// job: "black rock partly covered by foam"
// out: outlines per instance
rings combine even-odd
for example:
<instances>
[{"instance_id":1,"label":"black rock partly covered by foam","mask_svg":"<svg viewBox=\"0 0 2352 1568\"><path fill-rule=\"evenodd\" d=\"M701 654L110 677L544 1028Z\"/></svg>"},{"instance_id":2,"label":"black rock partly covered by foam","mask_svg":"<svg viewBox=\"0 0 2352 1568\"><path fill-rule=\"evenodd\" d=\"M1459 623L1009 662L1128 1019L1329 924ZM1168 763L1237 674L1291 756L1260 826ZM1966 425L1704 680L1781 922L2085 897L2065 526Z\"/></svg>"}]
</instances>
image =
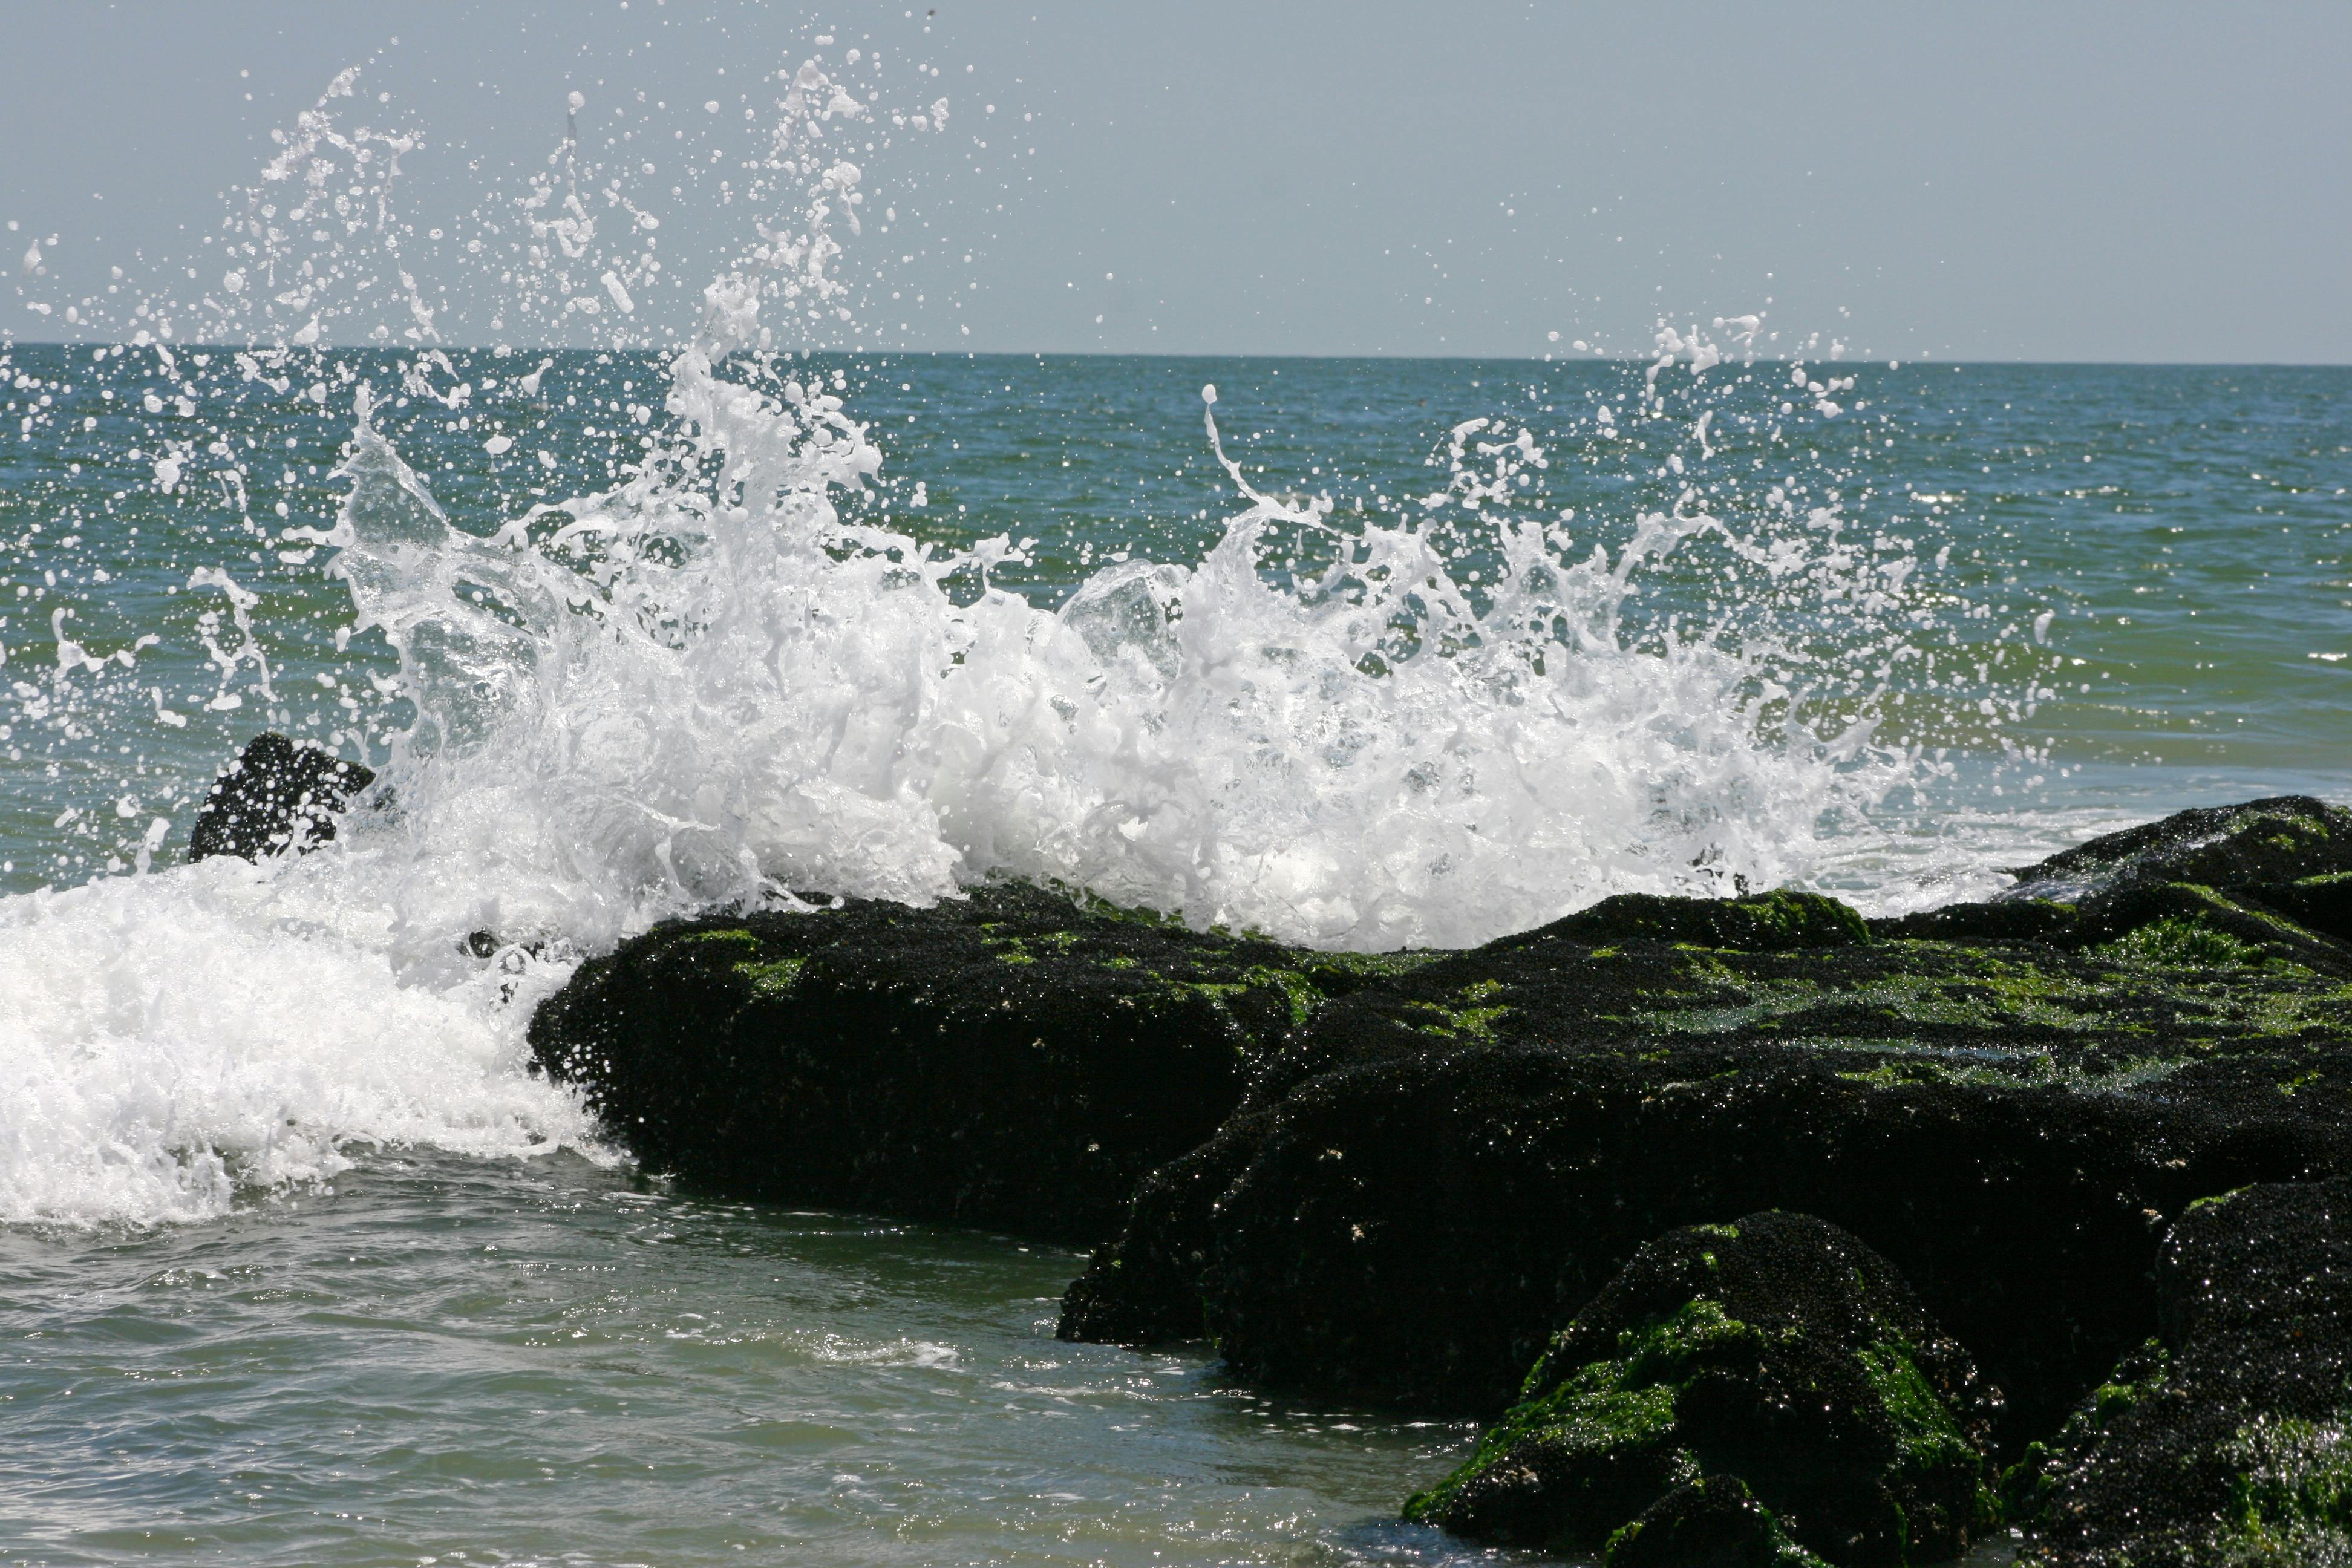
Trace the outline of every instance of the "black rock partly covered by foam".
<instances>
[{"instance_id":1,"label":"black rock partly covered by foam","mask_svg":"<svg viewBox=\"0 0 2352 1568\"><path fill-rule=\"evenodd\" d=\"M1769 1213L1673 1232L1647 1243L1559 1335L1529 1376L1521 1399L1451 1477L1408 1504L1407 1517L1504 1544L1603 1553L1609 1568L1721 1558L1771 1561L1790 1542L1841 1568L1889 1568L1955 1556L1992 1513L1986 1451L1998 1395L1980 1380L1967 1352L1929 1318L1891 1263L1851 1236L1809 1215Z\"/></svg>"},{"instance_id":2,"label":"black rock partly covered by foam","mask_svg":"<svg viewBox=\"0 0 2352 1568\"><path fill-rule=\"evenodd\" d=\"M258 735L214 783L191 833L189 858L192 861L226 854L254 860L291 848L299 852L334 839L337 818L373 779L373 771L314 746L298 743L273 731Z\"/></svg>"}]
</instances>

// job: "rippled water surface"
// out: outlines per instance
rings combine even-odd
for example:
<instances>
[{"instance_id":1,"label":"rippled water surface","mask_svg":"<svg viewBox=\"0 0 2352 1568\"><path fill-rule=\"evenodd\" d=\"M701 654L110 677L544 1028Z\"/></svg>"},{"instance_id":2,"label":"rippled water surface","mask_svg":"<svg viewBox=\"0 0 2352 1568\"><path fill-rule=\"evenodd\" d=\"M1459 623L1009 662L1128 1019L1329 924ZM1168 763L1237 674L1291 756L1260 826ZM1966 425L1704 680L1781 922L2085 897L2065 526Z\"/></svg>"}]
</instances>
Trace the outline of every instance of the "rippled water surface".
<instances>
[{"instance_id":1,"label":"rippled water surface","mask_svg":"<svg viewBox=\"0 0 2352 1568\"><path fill-rule=\"evenodd\" d=\"M11 1438L0 1458L0 1550L8 1561L93 1563L136 1560L286 1564L461 1563L1339 1563L1484 1560L1389 1520L1402 1497L1465 1450L1468 1428L1260 1398L1225 1383L1199 1348L1149 1355L1053 1340L1058 1295L1082 1261L1068 1251L985 1236L682 1198L568 1155L516 1165L417 1153L369 1158L325 1188L267 1199L217 1224L139 1235L0 1235L0 1390Z\"/></svg>"},{"instance_id":2,"label":"rippled water surface","mask_svg":"<svg viewBox=\"0 0 2352 1568\"><path fill-rule=\"evenodd\" d=\"M1351 1563L1496 1560L1394 1522L1403 1499L1462 1458L1473 1429L1231 1386L1208 1345L1143 1352L1055 1342L1055 1301L1083 1259L1017 1239L708 1201L634 1169L572 1094L530 1071L526 1020L580 962L670 914L840 892L929 902L1003 875L1339 950L1473 944L1628 890L1707 894L1782 883L1900 911L2002 888L2008 866L2179 806L2293 789L2352 797L2352 370L1843 363L1794 321L1659 322L1656 355L1635 363L859 355L927 236L920 145L954 156L990 110L907 95L878 47L787 64L730 115L572 91L562 141L486 163L460 214L412 211L403 169L443 150L355 65L286 126L184 255L122 258L104 292L69 299L43 262L58 237L11 237L19 321L93 341L0 347L0 1561L54 1563ZM331 847L296 858L186 862L190 827L217 767L268 728L380 770ZM472 296L507 347L444 347ZM696 257L685 202L742 222ZM667 297L703 304L690 331L637 305Z\"/></svg>"},{"instance_id":3,"label":"rippled water surface","mask_svg":"<svg viewBox=\"0 0 2352 1568\"><path fill-rule=\"evenodd\" d=\"M991 579L1049 607L1116 559L1197 562L1219 537L1238 500L1201 438L1200 385L1220 384L1229 446L1255 482L1278 494L1331 496L1339 522L1420 512L1416 498L1443 484L1447 430L1473 417L1525 423L1549 454L1521 504L1544 516L1569 508L1577 548L1621 546L1643 510L1668 508L1695 483L1733 524L1769 513L1769 494L1835 509L1850 536L1897 536L1942 563L1920 574L1949 612L1906 634L1924 651L1957 637L1971 649L1889 711L1888 732L1953 743L1960 764L1999 758L2000 736L2049 749L2053 764L1946 793L1993 857L2055 843L2082 826L2273 787L2341 793L2352 736L2352 373L2326 367L1828 366L1858 383L1841 419L1777 418L1778 365L1676 401L1671 417L1597 423L1595 410L1639 404L1641 366L1450 362L912 357L840 361L849 406L887 447L880 485L855 510L948 548L999 534L1038 543ZM152 816L168 820L157 857L168 864L217 763L268 721L376 757L408 715L380 640L335 641L351 608L321 551L283 531L330 527L344 488L330 473L350 432L349 385L399 381L397 355L332 355L333 407L243 384L229 356L182 357L166 376L152 354L19 346L4 356L20 391L0 432L0 641L16 692L0 708L0 888L76 881L131 858ZM385 405L379 420L462 528L486 533L533 504L608 478L637 453L637 411L658 409L664 363L655 355L472 355L439 381L478 388L461 414L423 398ZM209 706L225 684L198 623L226 606L189 577L209 566L257 594L254 649L269 659L275 697ZM1696 548L1644 569L1626 610L1635 627L1703 608L1721 560ZM223 431L235 459L195 458L170 496L155 484L154 456L192 431ZM74 675L72 696L49 692L62 634L108 669ZM209 392L194 422L140 400L179 384ZM1708 405L1718 408L1703 460L1689 425ZM492 426L522 437L497 456L482 449ZM530 395L514 374L554 358ZM2012 700L2046 690L2025 718Z\"/></svg>"}]
</instances>

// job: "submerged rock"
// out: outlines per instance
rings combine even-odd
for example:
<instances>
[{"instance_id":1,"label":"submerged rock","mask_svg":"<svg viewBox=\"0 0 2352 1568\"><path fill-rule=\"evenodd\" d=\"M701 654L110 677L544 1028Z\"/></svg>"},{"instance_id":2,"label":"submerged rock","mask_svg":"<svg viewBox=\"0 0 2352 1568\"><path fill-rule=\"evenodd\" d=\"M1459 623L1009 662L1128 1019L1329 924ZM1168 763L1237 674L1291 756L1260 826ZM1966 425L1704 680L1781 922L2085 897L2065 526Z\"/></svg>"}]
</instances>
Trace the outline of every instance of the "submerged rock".
<instances>
[{"instance_id":1,"label":"submerged rock","mask_svg":"<svg viewBox=\"0 0 2352 1568\"><path fill-rule=\"evenodd\" d=\"M1770 1212L1673 1232L1646 1244L1561 1332L1528 1376L1521 1400L1451 1478L1409 1502L1406 1517L1503 1544L1604 1553L1607 1564L1788 1561L1790 1541L1841 1568L1939 1562L1966 1548L1974 1524L1991 1516L1984 1452L1998 1396L1982 1384L1967 1353L1929 1319L1891 1264L1851 1236L1811 1215Z\"/></svg>"},{"instance_id":2,"label":"submerged rock","mask_svg":"<svg viewBox=\"0 0 2352 1568\"><path fill-rule=\"evenodd\" d=\"M257 736L213 784L191 833L189 858L193 861L225 854L254 860L291 848L299 853L336 837L336 818L373 779L373 771L310 744L299 744L273 731Z\"/></svg>"},{"instance_id":3,"label":"submerged rock","mask_svg":"<svg viewBox=\"0 0 2352 1568\"><path fill-rule=\"evenodd\" d=\"M2193 1207L2171 1228L2156 1275L2161 1334L2130 1356L2084 1401L2055 1440L2033 1446L2006 1479L2014 1516L2034 1532L2025 1559L2071 1568L2123 1568L2135 1563L2331 1564L2352 1563L2352 1180L2256 1186Z\"/></svg>"},{"instance_id":4,"label":"submerged rock","mask_svg":"<svg viewBox=\"0 0 2352 1568\"><path fill-rule=\"evenodd\" d=\"M1328 995L1357 984L1381 965L1078 908L1068 897L1019 886L995 886L928 910L852 900L833 910L667 923L587 964L534 1016L529 1035L537 1060L556 1078L583 1084L591 1104L647 1165L736 1195L857 1207L1087 1243L1114 1234L1136 1185L1150 1170L1203 1142L1238 1102L1254 1059Z\"/></svg>"}]
</instances>

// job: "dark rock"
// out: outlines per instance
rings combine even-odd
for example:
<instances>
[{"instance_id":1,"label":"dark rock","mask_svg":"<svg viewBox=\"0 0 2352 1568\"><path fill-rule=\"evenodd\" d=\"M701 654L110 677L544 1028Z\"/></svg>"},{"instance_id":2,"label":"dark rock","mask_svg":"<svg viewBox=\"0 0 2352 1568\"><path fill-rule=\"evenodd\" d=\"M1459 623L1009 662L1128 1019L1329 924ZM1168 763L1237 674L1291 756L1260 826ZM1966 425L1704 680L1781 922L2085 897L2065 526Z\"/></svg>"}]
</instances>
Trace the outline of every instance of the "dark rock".
<instances>
[{"instance_id":1,"label":"dark rock","mask_svg":"<svg viewBox=\"0 0 2352 1568\"><path fill-rule=\"evenodd\" d=\"M1818 1568L1820 1561L1789 1540L1770 1513L1761 1507L1737 1475L1707 1475L1675 1486L1609 1539L1601 1557L1605 1568Z\"/></svg>"},{"instance_id":2,"label":"dark rock","mask_svg":"<svg viewBox=\"0 0 2352 1568\"><path fill-rule=\"evenodd\" d=\"M1687 1227L1651 1241L1577 1314L1528 1375L1521 1399L1452 1477L1408 1504L1407 1518L1508 1544L1589 1552L1608 1545L1608 1563L1776 1560L1781 1533L1841 1568L1943 1561L1966 1548L1973 1524L1991 1515L1984 1451L1998 1395L1982 1384L1966 1352L1930 1320L1892 1265L1851 1236L1811 1215L1764 1212L1727 1225ZM1740 1490L1705 1482L1737 1477Z\"/></svg>"},{"instance_id":3,"label":"dark rock","mask_svg":"<svg viewBox=\"0 0 2352 1568\"><path fill-rule=\"evenodd\" d=\"M2025 896L2000 901L1954 904L1903 916L1875 919L1866 922L1874 936L1882 940L2067 943L2077 929L2080 918L2075 905Z\"/></svg>"},{"instance_id":4,"label":"dark rock","mask_svg":"<svg viewBox=\"0 0 2352 1568\"><path fill-rule=\"evenodd\" d=\"M2142 883L2185 882L2226 889L2261 882L2284 882L2329 873L2352 871L2352 812L2307 796L2279 796L2235 805L2185 810L2151 824L2103 836L2014 873L2019 882L2002 897L2074 901L2094 893Z\"/></svg>"},{"instance_id":5,"label":"dark rock","mask_svg":"<svg viewBox=\"0 0 2352 1568\"><path fill-rule=\"evenodd\" d=\"M2310 931L2340 942L2352 942L2352 872L2340 872L2297 879L2292 882L2264 884L2252 890L2252 898Z\"/></svg>"},{"instance_id":6,"label":"dark rock","mask_svg":"<svg viewBox=\"0 0 2352 1568\"><path fill-rule=\"evenodd\" d=\"M253 860L290 848L300 853L336 837L336 818L373 779L373 771L314 746L296 743L274 731L259 734L215 782L191 833L189 858L192 861L226 854Z\"/></svg>"},{"instance_id":7,"label":"dark rock","mask_svg":"<svg viewBox=\"0 0 2352 1568\"><path fill-rule=\"evenodd\" d=\"M1614 895L1587 909L1525 934L1500 939L1491 949L1499 952L1563 941L1596 946L1630 940L1645 940L1757 952L1775 952L1841 946L1874 940L1868 925L1849 905L1821 894L1780 890L1722 900L1639 894Z\"/></svg>"},{"instance_id":8,"label":"dark rock","mask_svg":"<svg viewBox=\"0 0 2352 1568\"><path fill-rule=\"evenodd\" d=\"M647 1165L735 1194L977 1224L1084 1243L1114 1234L1130 1196L1148 1172L1205 1142L1240 1100L1250 1064L1328 994L1359 984L1368 963L1081 910L1066 896L1002 885L927 910L851 900L836 910L668 923L587 964L532 1019L534 1055L555 1078L583 1083L592 1105Z\"/></svg>"},{"instance_id":9,"label":"dark rock","mask_svg":"<svg viewBox=\"0 0 2352 1568\"><path fill-rule=\"evenodd\" d=\"M2137 1563L2331 1564L2352 1563L2352 1180L2258 1185L2191 1207L2167 1237L2157 1272L2159 1336L2128 1357L2080 1406L2057 1439L2032 1447L2005 1481L2014 1516L2033 1532L2026 1559L2073 1568L2121 1568Z\"/></svg>"},{"instance_id":10,"label":"dark rock","mask_svg":"<svg viewBox=\"0 0 2352 1568\"><path fill-rule=\"evenodd\" d=\"M2256 944L2210 923L2211 894L2140 889L2142 927L2116 901L2097 931L2053 942L1946 937L1759 952L1635 938L1593 946L1554 933L1437 957L1318 1006L1265 1062L1240 1112L1209 1142L1143 1184L1126 1230L1071 1289L1062 1329L1069 1337L1129 1341L1210 1335L1240 1376L1490 1416L1504 1407L1538 1350L1646 1240L1666 1229L1776 1207L1822 1215L1890 1258L2011 1398L2000 1438L2011 1446L2052 1429L2123 1352L2155 1329L2149 1274L2165 1222L2199 1197L2252 1182L2322 1175L2352 1167L2352 1043L2344 979L2294 959L2324 954L2315 934L2266 923Z\"/></svg>"}]
</instances>

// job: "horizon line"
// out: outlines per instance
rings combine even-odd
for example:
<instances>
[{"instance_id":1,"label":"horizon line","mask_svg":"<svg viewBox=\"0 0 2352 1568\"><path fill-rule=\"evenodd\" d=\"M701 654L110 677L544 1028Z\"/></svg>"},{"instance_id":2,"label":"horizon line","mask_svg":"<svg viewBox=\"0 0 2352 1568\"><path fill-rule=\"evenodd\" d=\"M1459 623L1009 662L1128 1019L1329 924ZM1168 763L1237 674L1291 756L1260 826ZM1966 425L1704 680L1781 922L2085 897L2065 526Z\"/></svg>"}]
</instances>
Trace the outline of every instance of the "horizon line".
<instances>
[{"instance_id":1,"label":"horizon line","mask_svg":"<svg viewBox=\"0 0 2352 1568\"><path fill-rule=\"evenodd\" d=\"M1031 359L1256 360L1550 364L1648 365L1660 357L1653 354L1541 354L1454 353L1168 350L805 347L766 352L801 356ZM18 349L163 349L174 353L423 353L436 351L457 353L659 354L675 351L670 346L592 347L537 343L327 344L296 345L205 341L142 343L105 339L58 340L14 338L0 332L0 354ZM1908 366L2194 369L2352 369L2352 360L2125 359L1948 358L1937 355L1840 356L1759 353L1721 359L1719 364L1776 363L1841 364L1895 369Z\"/></svg>"}]
</instances>

